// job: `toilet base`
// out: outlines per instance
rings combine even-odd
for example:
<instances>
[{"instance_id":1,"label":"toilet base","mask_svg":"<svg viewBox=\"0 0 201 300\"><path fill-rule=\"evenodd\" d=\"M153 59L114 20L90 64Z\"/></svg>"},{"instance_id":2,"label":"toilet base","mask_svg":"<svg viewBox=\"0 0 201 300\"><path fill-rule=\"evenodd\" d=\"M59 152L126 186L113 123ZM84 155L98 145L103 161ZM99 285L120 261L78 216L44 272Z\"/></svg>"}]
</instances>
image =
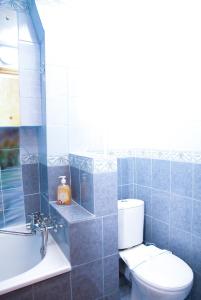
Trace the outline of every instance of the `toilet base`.
<instances>
[{"instance_id":1,"label":"toilet base","mask_svg":"<svg viewBox=\"0 0 201 300\"><path fill-rule=\"evenodd\" d=\"M190 292L192 285L187 289L183 290L173 291L174 292L168 291L162 291L150 286L148 286L138 279L136 279L131 273L132 279L131 300L185 300Z\"/></svg>"}]
</instances>

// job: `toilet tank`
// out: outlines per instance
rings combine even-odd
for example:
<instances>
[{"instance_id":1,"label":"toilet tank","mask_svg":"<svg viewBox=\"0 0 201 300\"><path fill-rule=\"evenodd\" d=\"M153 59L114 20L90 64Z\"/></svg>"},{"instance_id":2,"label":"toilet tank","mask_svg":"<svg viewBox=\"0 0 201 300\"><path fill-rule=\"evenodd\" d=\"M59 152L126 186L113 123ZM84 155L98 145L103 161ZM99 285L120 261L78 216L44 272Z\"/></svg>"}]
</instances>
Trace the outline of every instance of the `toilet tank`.
<instances>
[{"instance_id":1,"label":"toilet tank","mask_svg":"<svg viewBox=\"0 0 201 300\"><path fill-rule=\"evenodd\" d=\"M132 247L141 244L143 241L144 216L144 201L136 199L126 199L122 200L118 200L118 249L124 249Z\"/></svg>"}]
</instances>

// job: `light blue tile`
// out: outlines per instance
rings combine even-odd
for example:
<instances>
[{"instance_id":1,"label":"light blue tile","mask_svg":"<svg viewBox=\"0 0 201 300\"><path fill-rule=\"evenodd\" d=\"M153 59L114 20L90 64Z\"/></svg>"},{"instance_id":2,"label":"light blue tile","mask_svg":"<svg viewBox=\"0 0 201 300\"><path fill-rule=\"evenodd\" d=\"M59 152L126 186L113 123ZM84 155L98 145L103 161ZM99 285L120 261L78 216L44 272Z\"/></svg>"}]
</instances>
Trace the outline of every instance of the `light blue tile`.
<instances>
[{"instance_id":1,"label":"light blue tile","mask_svg":"<svg viewBox=\"0 0 201 300\"><path fill-rule=\"evenodd\" d=\"M169 193L156 190L152 190L152 201L151 199L152 205L152 217L157 219L163 222L168 223L169 221L169 215L170 199L170 195Z\"/></svg>"},{"instance_id":2,"label":"light blue tile","mask_svg":"<svg viewBox=\"0 0 201 300\"><path fill-rule=\"evenodd\" d=\"M173 195L171 196L170 209L170 222L171 226L190 232L191 231L192 223L192 199L177 195Z\"/></svg>"},{"instance_id":3,"label":"light blue tile","mask_svg":"<svg viewBox=\"0 0 201 300\"><path fill-rule=\"evenodd\" d=\"M134 159L132 158L122 158L120 161L120 171L121 181L121 185L130 184L134 183Z\"/></svg>"},{"instance_id":4,"label":"light blue tile","mask_svg":"<svg viewBox=\"0 0 201 300\"><path fill-rule=\"evenodd\" d=\"M192 164L190 163L175 162L171 162L171 192L174 193L184 196L191 197L192 195Z\"/></svg>"},{"instance_id":5,"label":"light blue tile","mask_svg":"<svg viewBox=\"0 0 201 300\"><path fill-rule=\"evenodd\" d=\"M193 201L193 213L192 228L192 232L197 235L200 235L201 233L201 202L199 201Z\"/></svg>"},{"instance_id":6,"label":"light blue tile","mask_svg":"<svg viewBox=\"0 0 201 300\"><path fill-rule=\"evenodd\" d=\"M134 184L128 184L126 185L122 185L121 188L121 199L125 199L132 198L130 199L134 198Z\"/></svg>"},{"instance_id":7,"label":"light blue tile","mask_svg":"<svg viewBox=\"0 0 201 300\"><path fill-rule=\"evenodd\" d=\"M106 258L104 258L104 293L105 295L110 294L118 290L119 286L119 254L115 254L117 255L113 255Z\"/></svg>"},{"instance_id":8,"label":"light blue tile","mask_svg":"<svg viewBox=\"0 0 201 300\"><path fill-rule=\"evenodd\" d=\"M201 273L201 239L199 235L199 237L193 236L192 237L192 266L194 270L195 271L199 273L200 275Z\"/></svg>"},{"instance_id":9,"label":"light blue tile","mask_svg":"<svg viewBox=\"0 0 201 300\"><path fill-rule=\"evenodd\" d=\"M118 252L118 216L116 215L109 215L111 216L104 217L103 220L103 256L108 256Z\"/></svg>"},{"instance_id":10,"label":"light blue tile","mask_svg":"<svg viewBox=\"0 0 201 300\"><path fill-rule=\"evenodd\" d=\"M18 208L14 209L9 209L4 211L5 219L5 225L7 226L11 226L20 224L24 224L25 222L25 213L23 208Z\"/></svg>"},{"instance_id":11,"label":"light blue tile","mask_svg":"<svg viewBox=\"0 0 201 300\"><path fill-rule=\"evenodd\" d=\"M0 211L0 228L4 226L4 216L3 211Z\"/></svg>"},{"instance_id":12,"label":"light blue tile","mask_svg":"<svg viewBox=\"0 0 201 300\"><path fill-rule=\"evenodd\" d=\"M170 243L169 247L172 252L179 257L188 263L190 263L191 255L191 234L187 232L185 232L173 227L171 227L170 232Z\"/></svg>"},{"instance_id":13,"label":"light blue tile","mask_svg":"<svg viewBox=\"0 0 201 300\"><path fill-rule=\"evenodd\" d=\"M144 239L145 243L151 243L152 241L152 221L151 217L150 217L146 215L145 214L144 227Z\"/></svg>"},{"instance_id":14,"label":"light blue tile","mask_svg":"<svg viewBox=\"0 0 201 300\"><path fill-rule=\"evenodd\" d=\"M64 227L58 228L56 232L52 231L51 232L52 235L55 240L66 257L70 260L70 249L69 230L69 225L67 221L63 218L55 208L50 205L50 214L51 218L59 225L61 225Z\"/></svg>"},{"instance_id":15,"label":"light blue tile","mask_svg":"<svg viewBox=\"0 0 201 300\"><path fill-rule=\"evenodd\" d=\"M102 239L102 221L99 217L99 219L95 219L81 222L73 224L70 224L70 237L69 235L70 242L71 264L73 266L83 264L88 262L93 261L102 257L102 248L103 244Z\"/></svg>"},{"instance_id":16,"label":"light blue tile","mask_svg":"<svg viewBox=\"0 0 201 300\"><path fill-rule=\"evenodd\" d=\"M93 213L94 213L94 199L93 194L94 196L93 189L93 175L89 173L84 171L80 171L80 191L81 205L90 212Z\"/></svg>"},{"instance_id":17,"label":"light blue tile","mask_svg":"<svg viewBox=\"0 0 201 300\"><path fill-rule=\"evenodd\" d=\"M157 189L160 190L169 192L170 190L170 161L160 160L152 160L152 187Z\"/></svg>"},{"instance_id":18,"label":"light blue tile","mask_svg":"<svg viewBox=\"0 0 201 300\"><path fill-rule=\"evenodd\" d=\"M4 209L11 209L13 210L17 208L23 208L24 206L24 198L22 186L14 189L3 190L3 197Z\"/></svg>"},{"instance_id":19,"label":"light blue tile","mask_svg":"<svg viewBox=\"0 0 201 300\"><path fill-rule=\"evenodd\" d=\"M144 201L145 209L145 214L151 216L151 188L138 185L136 187L136 198L139 199L143 200Z\"/></svg>"},{"instance_id":20,"label":"light blue tile","mask_svg":"<svg viewBox=\"0 0 201 300\"><path fill-rule=\"evenodd\" d=\"M72 196L74 201L75 201L79 204L81 204L80 186L80 173L79 169L74 167L70 167L71 179Z\"/></svg>"},{"instance_id":21,"label":"light blue tile","mask_svg":"<svg viewBox=\"0 0 201 300\"><path fill-rule=\"evenodd\" d=\"M112 173L107 173L93 174L94 193L95 216L102 216L112 214L116 214L117 212L117 174L116 172L110 172Z\"/></svg>"},{"instance_id":22,"label":"light blue tile","mask_svg":"<svg viewBox=\"0 0 201 300\"><path fill-rule=\"evenodd\" d=\"M149 187L151 186L151 159L137 158L136 159L136 182L137 184Z\"/></svg>"},{"instance_id":23,"label":"light blue tile","mask_svg":"<svg viewBox=\"0 0 201 300\"><path fill-rule=\"evenodd\" d=\"M193 198L200 200L201 200L201 165L199 164L193 164Z\"/></svg>"},{"instance_id":24,"label":"light blue tile","mask_svg":"<svg viewBox=\"0 0 201 300\"><path fill-rule=\"evenodd\" d=\"M72 292L73 300L79 300L83 299L90 300L88 299L94 300L103 297L103 268L102 259L96 261L73 268L71 272L72 288Z\"/></svg>"},{"instance_id":25,"label":"light blue tile","mask_svg":"<svg viewBox=\"0 0 201 300\"><path fill-rule=\"evenodd\" d=\"M16 188L21 186L22 184L22 172L21 168L15 169L16 168L12 168L1 172L2 186L2 190Z\"/></svg>"},{"instance_id":26,"label":"light blue tile","mask_svg":"<svg viewBox=\"0 0 201 300\"><path fill-rule=\"evenodd\" d=\"M118 187L118 193L117 194L118 200L122 199L122 193L121 188L123 187L119 186Z\"/></svg>"},{"instance_id":27,"label":"light blue tile","mask_svg":"<svg viewBox=\"0 0 201 300\"><path fill-rule=\"evenodd\" d=\"M164 223L154 219L152 219L152 242L156 244L159 248L166 249L168 249L169 245L169 228L168 224Z\"/></svg>"}]
</instances>

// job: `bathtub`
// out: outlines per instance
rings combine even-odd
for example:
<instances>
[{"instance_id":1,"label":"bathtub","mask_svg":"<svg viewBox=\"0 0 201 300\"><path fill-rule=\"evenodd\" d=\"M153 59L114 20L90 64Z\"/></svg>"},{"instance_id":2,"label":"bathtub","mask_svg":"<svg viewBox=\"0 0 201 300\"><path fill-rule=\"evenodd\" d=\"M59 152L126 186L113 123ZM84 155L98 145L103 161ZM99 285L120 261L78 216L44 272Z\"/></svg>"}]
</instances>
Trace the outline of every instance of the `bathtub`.
<instances>
[{"instance_id":1,"label":"bathtub","mask_svg":"<svg viewBox=\"0 0 201 300\"><path fill-rule=\"evenodd\" d=\"M41 236L38 232L36 235L30 236L17 236L0 234L0 295L4 294L37 282L53 277L71 270L71 265L49 233L47 252L43 260L40 253L41 243ZM8 230L26 231L23 225Z\"/></svg>"}]
</instances>

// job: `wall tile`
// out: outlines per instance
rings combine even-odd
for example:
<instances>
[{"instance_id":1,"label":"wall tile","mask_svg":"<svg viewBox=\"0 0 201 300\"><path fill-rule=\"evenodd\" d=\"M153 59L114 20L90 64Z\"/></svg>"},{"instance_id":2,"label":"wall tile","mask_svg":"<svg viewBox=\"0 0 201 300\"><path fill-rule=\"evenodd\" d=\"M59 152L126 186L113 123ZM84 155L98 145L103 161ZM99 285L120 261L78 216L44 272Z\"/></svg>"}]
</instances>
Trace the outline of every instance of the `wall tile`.
<instances>
[{"instance_id":1,"label":"wall tile","mask_svg":"<svg viewBox=\"0 0 201 300\"><path fill-rule=\"evenodd\" d=\"M0 228L4 226L4 216L3 211L0 210Z\"/></svg>"},{"instance_id":2,"label":"wall tile","mask_svg":"<svg viewBox=\"0 0 201 300\"><path fill-rule=\"evenodd\" d=\"M81 205L86 209L92 213L94 213L94 209L93 184L93 175L87 172L81 170L80 173L80 190L81 196L80 194L81 201Z\"/></svg>"},{"instance_id":3,"label":"wall tile","mask_svg":"<svg viewBox=\"0 0 201 300\"><path fill-rule=\"evenodd\" d=\"M170 161L160 160L152 160L152 187L157 189L160 190L169 192L170 190Z\"/></svg>"},{"instance_id":4,"label":"wall tile","mask_svg":"<svg viewBox=\"0 0 201 300\"><path fill-rule=\"evenodd\" d=\"M103 267L102 260L97 260L97 261L87 264L76 267L72 270L72 290L73 300L81 300L79 299L88 300L92 300L103 297Z\"/></svg>"},{"instance_id":5,"label":"wall tile","mask_svg":"<svg viewBox=\"0 0 201 300\"><path fill-rule=\"evenodd\" d=\"M9 169L1 172L2 188L3 190L8 189L17 188L21 186L22 184L22 172L21 168L16 169L12 168L14 169Z\"/></svg>"},{"instance_id":6,"label":"wall tile","mask_svg":"<svg viewBox=\"0 0 201 300\"><path fill-rule=\"evenodd\" d=\"M201 200L201 164L194 164L193 167L193 197L199 200Z\"/></svg>"},{"instance_id":7,"label":"wall tile","mask_svg":"<svg viewBox=\"0 0 201 300\"><path fill-rule=\"evenodd\" d=\"M191 231L192 223L192 199L177 195L173 195L171 196L170 207L170 222L171 226L190 232Z\"/></svg>"},{"instance_id":8,"label":"wall tile","mask_svg":"<svg viewBox=\"0 0 201 300\"><path fill-rule=\"evenodd\" d=\"M25 223L25 217L24 206L23 208L9 209L4 211L5 221L5 225L7 226L11 226Z\"/></svg>"},{"instance_id":9,"label":"wall tile","mask_svg":"<svg viewBox=\"0 0 201 300\"><path fill-rule=\"evenodd\" d=\"M24 208L24 196L22 186L14 189L11 189L3 190L3 199L4 209L11 209L15 210L17 208Z\"/></svg>"},{"instance_id":10,"label":"wall tile","mask_svg":"<svg viewBox=\"0 0 201 300\"><path fill-rule=\"evenodd\" d=\"M121 188L121 199L127 199L131 198L131 199L135 197L134 184L125 184L127 185L122 185Z\"/></svg>"},{"instance_id":11,"label":"wall tile","mask_svg":"<svg viewBox=\"0 0 201 300\"><path fill-rule=\"evenodd\" d=\"M116 215L109 215L111 216L104 217L103 220L103 256L108 256L118 252L118 216Z\"/></svg>"},{"instance_id":12,"label":"wall tile","mask_svg":"<svg viewBox=\"0 0 201 300\"><path fill-rule=\"evenodd\" d=\"M201 202L199 201L193 201L193 212L192 229L192 233L199 235L201 234Z\"/></svg>"},{"instance_id":13,"label":"wall tile","mask_svg":"<svg viewBox=\"0 0 201 300\"><path fill-rule=\"evenodd\" d=\"M192 253L191 257L192 261L192 265L195 271L201 275L201 254L200 256L201 250L201 240L200 236L198 237L193 235L192 238Z\"/></svg>"},{"instance_id":14,"label":"wall tile","mask_svg":"<svg viewBox=\"0 0 201 300\"><path fill-rule=\"evenodd\" d=\"M119 284L119 255L117 254L115 255L114 255L104 258L104 294L106 295L118 290Z\"/></svg>"},{"instance_id":15,"label":"wall tile","mask_svg":"<svg viewBox=\"0 0 201 300\"><path fill-rule=\"evenodd\" d=\"M75 201L79 204L81 203L80 194L80 173L79 169L74 167L70 167L71 179L72 195L74 201Z\"/></svg>"},{"instance_id":16,"label":"wall tile","mask_svg":"<svg viewBox=\"0 0 201 300\"><path fill-rule=\"evenodd\" d=\"M94 184L94 197L95 213L97 216L101 216L110 214L117 213L117 174L115 173L103 173L99 174L94 174L93 178Z\"/></svg>"},{"instance_id":17,"label":"wall tile","mask_svg":"<svg viewBox=\"0 0 201 300\"><path fill-rule=\"evenodd\" d=\"M38 164L25 164L27 165L22 165L22 171L23 185L24 193L25 195L38 193L39 191L39 169Z\"/></svg>"},{"instance_id":18,"label":"wall tile","mask_svg":"<svg viewBox=\"0 0 201 300\"><path fill-rule=\"evenodd\" d=\"M70 240L71 246L70 244L71 250L71 262L72 266L78 265L92 261L97 259L101 257L102 255L102 220L100 219L95 219L87 221L71 224L70 225Z\"/></svg>"},{"instance_id":19,"label":"wall tile","mask_svg":"<svg viewBox=\"0 0 201 300\"><path fill-rule=\"evenodd\" d=\"M187 232L182 231L174 227L171 227L170 232L170 242L169 247L172 252L188 263L190 263L191 255L191 234Z\"/></svg>"},{"instance_id":20,"label":"wall tile","mask_svg":"<svg viewBox=\"0 0 201 300\"><path fill-rule=\"evenodd\" d=\"M54 232L54 230L51 230L51 233L53 237L66 257L70 260L70 249L69 230L69 226L67 222L57 211L57 210L50 206L50 215L53 221L58 225L63 225L63 227L58 227L57 232Z\"/></svg>"},{"instance_id":21,"label":"wall tile","mask_svg":"<svg viewBox=\"0 0 201 300\"><path fill-rule=\"evenodd\" d=\"M152 219L152 242L156 244L159 248L166 249L168 249L169 245L169 228L168 224L164 223L154 219Z\"/></svg>"},{"instance_id":22,"label":"wall tile","mask_svg":"<svg viewBox=\"0 0 201 300\"><path fill-rule=\"evenodd\" d=\"M33 293L34 299L41 300L59 300L71 300L70 276L70 273L65 273L63 274L38 283L33 285Z\"/></svg>"},{"instance_id":23,"label":"wall tile","mask_svg":"<svg viewBox=\"0 0 201 300\"><path fill-rule=\"evenodd\" d=\"M44 194L48 195L48 173L47 166L43 164L40 163L39 165L40 181L40 191L43 195Z\"/></svg>"},{"instance_id":24,"label":"wall tile","mask_svg":"<svg viewBox=\"0 0 201 300\"><path fill-rule=\"evenodd\" d=\"M184 196L192 197L192 164L190 163L175 162L171 162L171 189L172 193L174 193Z\"/></svg>"},{"instance_id":25,"label":"wall tile","mask_svg":"<svg viewBox=\"0 0 201 300\"><path fill-rule=\"evenodd\" d=\"M46 216L49 216L50 213L50 209L48 199L43 195L41 195L40 205L40 209L41 213L42 213Z\"/></svg>"},{"instance_id":26,"label":"wall tile","mask_svg":"<svg viewBox=\"0 0 201 300\"><path fill-rule=\"evenodd\" d=\"M57 189L59 184L60 186L60 179L57 177L65 175L66 176L66 180L68 185L70 182L70 177L69 166L48 166L48 186L49 200L52 201L56 201L57 197Z\"/></svg>"},{"instance_id":27,"label":"wall tile","mask_svg":"<svg viewBox=\"0 0 201 300\"><path fill-rule=\"evenodd\" d=\"M140 158L136 158L136 182L137 184L149 187L151 186L151 160L149 159Z\"/></svg>"},{"instance_id":28,"label":"wall tile","mask_svg":"<svg viewBox=\"0 0 201 300\"><path fill-rule=\"evenodd\" d=\"M134 180L134 164L135 162L134 158L124 158L120 159L120 169L121 185L129 184L133 184Z\"/></svg>"},{"instance_id":29,"label":"wall tile","mask_svg":"<svg viewBox=\"0 0 201 300\"><path fill-rule=\"evenodd\" d=\"M152 242L152 218L148 216L145 216L144 225L144 239L145 243L149 242L148 243Z\"/></svg>"},{"instance_id":30,"label":"wall tile","mask_svg":"<svg viewBox=\"0 0 201 300\"><path fill-rule=\"evenodd\" d=\"M30 222L30 218L27 216L35 212L39 212L40 210L40 194L35 194L33 195L27 195L24 197L25 211L26 220Z\"/></svg>"},{"instance_id":31,"label":"wall tile","mask_svg":"<svg viewBox=\"0 0 201 300\"><path fill-rule=\"evenodd\" d=\"M169 193L155 190L152 190L152 217L164 222L168 223L169 221L169 215L170 199L170 195Z\"/></svg>"},{"instance_id":32,"label":"wall tile","mask_svg":"<svg viewBox=\"0 0 201 300\"><path fill-rule=\"evenodd\" d=\"M150 217L152 212L151 209L151 188L138 185L137 184L136 193L136 198L139 199L143 200L144 201L145 209L145 213L146 215L150 215Z\"/></svg>"}]
</instances>

